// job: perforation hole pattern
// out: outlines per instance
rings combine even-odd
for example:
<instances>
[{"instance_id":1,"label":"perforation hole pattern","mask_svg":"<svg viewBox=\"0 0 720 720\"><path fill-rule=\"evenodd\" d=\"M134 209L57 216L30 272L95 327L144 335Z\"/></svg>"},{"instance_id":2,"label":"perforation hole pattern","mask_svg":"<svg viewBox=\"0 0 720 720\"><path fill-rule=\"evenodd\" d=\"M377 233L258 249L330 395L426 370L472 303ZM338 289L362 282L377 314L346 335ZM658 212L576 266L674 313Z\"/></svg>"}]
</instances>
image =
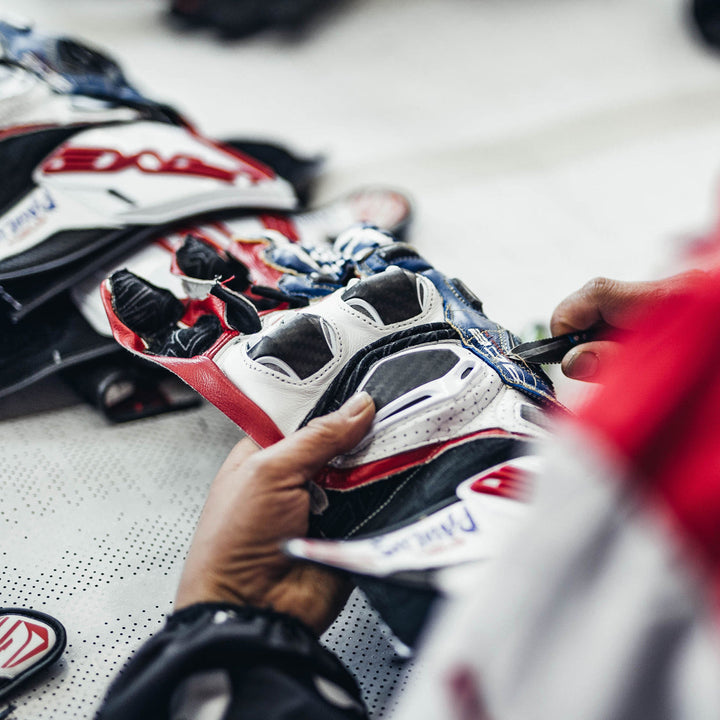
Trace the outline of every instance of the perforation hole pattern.
<instances>
[{"instance_id":1,"label":"perforation hole pattern","mask_svg":"<svg viewBox=\"0 0 720 720\"><path fill-rule=\"evenodd\" d=\"M91 409L79 405L0 422L0 475L3 491L0 507L0 607L26 607L46 612L60 619L68 631L68 646L60 662L33 678L13 699L15 720L48 720L52 718L92 718L110 682L136 648L163 625L165 615L172 610L172 600L182 564L210 482L240 434L236 426L209 404L193 411L143 420L125 425L109 425ZM372 717L382 716L393 694L404 682L405 667L396 658L384 627L357 591L323 640L357 677Z\"/></svg>"}]
</instances>

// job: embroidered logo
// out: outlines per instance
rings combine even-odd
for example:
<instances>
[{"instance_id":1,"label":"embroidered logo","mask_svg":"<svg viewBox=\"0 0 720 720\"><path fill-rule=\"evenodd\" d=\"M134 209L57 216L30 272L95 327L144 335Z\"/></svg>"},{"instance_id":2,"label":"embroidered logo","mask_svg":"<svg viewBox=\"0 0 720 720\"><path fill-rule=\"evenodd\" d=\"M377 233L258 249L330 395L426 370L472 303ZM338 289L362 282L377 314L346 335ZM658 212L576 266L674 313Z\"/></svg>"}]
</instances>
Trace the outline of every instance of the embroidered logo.
<instances>
[{"instance_id":1,"label":"embroidered logo","mask_svg":"<svg viewBox=\"0 0 720 720\"><path fill-rule=\"evenodd\" d=\"M45 188L38 188L14 208L12 212L8 213L0 224L0 259L9 254L20 252L26 248L23 242L35 230L45 222L47 218L57 207L51 194Z\"/></svg>"},{"instance_id":2,"label":"embroidered logo","mask_svg":"<svg viewBox=\"0 0 720 720\"><path fill-rule=\"evenodd\" d=\"M0 619L0 645L0 674L12 677L29 661L46 653L51 648L49 627L25 620L18 616L9 615Z\"/></svg>"},{"instance_id":3,"label":"embroidered logo","mask_svg":"<svg viewBox=\"0 0 720 720\"><path fill-rule=\"evenodd\" d=\"M66 640L65 631L60 623L46 614L24 609L0 609L0 700L29 676L57 659L64 649Z\"/></svg>"},{"instance_id":4,"label":"embroidered logo","mask_svg":"<svg viewBox=\"0 0 720 720\"><path fill-rule=\"evenodd\" d=\"M62 147L43 163L42 169L46 174L83 172L102 173L113 173L133 168L147 174L174 174L215 179L231 184L239 175L254 176L250 168L244 165L231 169L211 164L200 158L181 153L168 157L162 157L158 152L149 149L126 155L117 150L110 148L75 147L69 145Z\"/></svg>"}]
</instances>

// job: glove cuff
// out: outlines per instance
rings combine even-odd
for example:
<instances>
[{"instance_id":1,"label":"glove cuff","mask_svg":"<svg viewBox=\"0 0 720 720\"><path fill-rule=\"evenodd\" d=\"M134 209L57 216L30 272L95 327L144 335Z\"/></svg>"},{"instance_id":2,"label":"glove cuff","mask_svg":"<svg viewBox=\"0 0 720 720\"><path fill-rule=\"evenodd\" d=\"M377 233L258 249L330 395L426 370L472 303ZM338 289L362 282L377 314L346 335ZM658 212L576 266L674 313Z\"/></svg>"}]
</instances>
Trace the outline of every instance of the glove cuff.
<instances>
[{"instance_id":1,"label":"glove cuff","mask_svg":"<svg viewBox=\"0 0 720 720\"><path fill-rule=\"evenodd\" d=\"M165 627L142 647L110 689L98 718L109 720L122 717L147 718L164 716L171 703L174 692L189 678L207 671L222 669L235 679L263 667L270 668L279 675L292 679L297 686L305 687L307 693L318 693L326 699L320 689L334 686L346 700L346 707L357 708L358 714L364 713L357 683L336 657L320 645L312 630L296 618L270 609L226 603L201 603L183 609L169 616Z\"/></svg>"}]
</instances>

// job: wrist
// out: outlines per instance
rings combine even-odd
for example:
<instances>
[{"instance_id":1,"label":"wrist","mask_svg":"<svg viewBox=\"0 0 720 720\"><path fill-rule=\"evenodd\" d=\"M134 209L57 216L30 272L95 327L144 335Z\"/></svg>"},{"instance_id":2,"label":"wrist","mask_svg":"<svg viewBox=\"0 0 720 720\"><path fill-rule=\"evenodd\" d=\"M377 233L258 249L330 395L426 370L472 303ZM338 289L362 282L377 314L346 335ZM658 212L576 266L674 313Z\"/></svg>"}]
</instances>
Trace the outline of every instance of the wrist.
<instances>
[{"instance_id":1,"label":"wrist","mask_svg":"<svg viewBox=\"0 0 720 720\"><path fill-rule=\"evenodd\" d=\"M190 579L186 580L182 578L177 591L174 606L176 612L192 606L201 605L206 606L215 605L228 605L236 607L241 607L250 604L242 596L231 590L205 582L194 582Z\"/></svg>"}]
</instances>

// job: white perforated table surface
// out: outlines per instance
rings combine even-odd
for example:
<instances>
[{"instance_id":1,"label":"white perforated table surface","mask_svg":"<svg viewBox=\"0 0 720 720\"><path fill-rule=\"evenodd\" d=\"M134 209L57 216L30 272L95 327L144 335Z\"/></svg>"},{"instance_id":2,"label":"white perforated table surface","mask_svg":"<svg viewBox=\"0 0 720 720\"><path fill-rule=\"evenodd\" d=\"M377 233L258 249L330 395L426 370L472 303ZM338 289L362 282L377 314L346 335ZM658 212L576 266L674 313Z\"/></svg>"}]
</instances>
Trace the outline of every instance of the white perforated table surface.
<instances>
[{"instance_id":1,"label":"white perforated table surface","mask_svg":"<svg viewBox=\"0 0 720 720\"><path fill-rule=\"evenodd\" d=\"M162 625L165 614L171 610L176 581L211 479L240 434L237 427L207 403L200 409L119 426L107 426L90 407L78 406L49 410L3 422L3 496L0 512L2 531L0 590L1 606L28 607L53 614L68 628L68 646L62 660L42 674L17 700L20 705L17 718L90 717L111 679L133 650ZM371 711L382 708L399 682L403 663L396 659L384 631L362 597L354 593L341 617L325 636L325 643L357 670ZM63 389L47 382L42 388L55 400L63 399Z\"/></svg>"},{"instance_id":2,"label":"white perforated table surface","mask_svg":"<svg viewBox=\"0 0 720 720\"><path fill-rule=\"evenodd\" d=\"M20 10L46 28L84 37L113 52L136 83L149 94L180 106L209 136L273 138L307 153L325 152L329 160L317 199L329 199L368 182L405 188L415 199L417 214L410 240L445 273L461 277L482 299L489 315L516 331L548 318L556 302L595 275L638 280L673 269L672 255L686 237L706 229L715 217L720 148L720 61L697 45L683 26L683 0L355 0L321 24L307 40L287 43L271 35L235 44L217 43L206 33L182 35L161 23L162 0L0 0L0 12ZM170 608L180 567L209 483L240 431L211 406L122 426L110 426L54 380L0 402L0 606L25 606L57 615L68 628L69 644L63 659L14 698L16 719L90 718L110 679L143 640L159 627ZM402 669L374 616L358 595L325 639L359 678L372 715L381 715L393 691L402 684ZM578 388L562 383L561 397L572 398Z\"/></svg>"}]
</instances>

